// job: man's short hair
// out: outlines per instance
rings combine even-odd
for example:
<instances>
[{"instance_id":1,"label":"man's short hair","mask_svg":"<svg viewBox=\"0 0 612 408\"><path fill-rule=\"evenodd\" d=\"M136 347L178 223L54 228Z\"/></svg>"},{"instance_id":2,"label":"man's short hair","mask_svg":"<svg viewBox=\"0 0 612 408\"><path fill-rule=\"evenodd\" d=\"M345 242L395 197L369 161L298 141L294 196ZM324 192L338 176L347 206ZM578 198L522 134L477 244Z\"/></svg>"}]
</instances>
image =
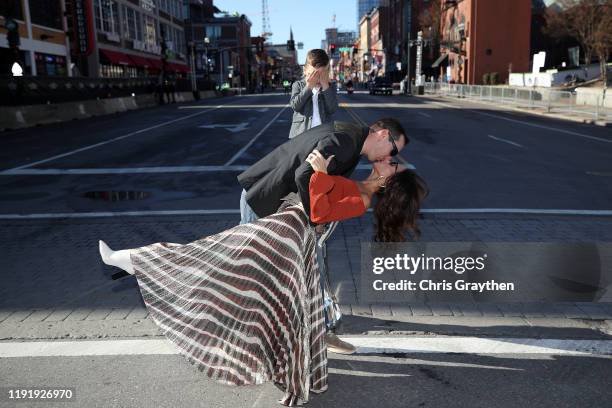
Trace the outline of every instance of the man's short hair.
<instances>
[{"instance_id":1,"label":"man's short hair","mask_svg":"<svg viewBox=\"0 0 612 408\"><path fill-rule=\"evenodd\" d=\"M308 51L306 58L306 63L316 68L324 67L329 64L329 58L325 50L321 49L312 49Z\"/></svg>"},{"instance_id":2,"label":"man's short hair","mask_svg":"<svg viewBox=\"0 0 612 408\"><path fill-rule=\"evenodd\" d=\"M408 137L404 129L398 120L388 117L390 118L382 118L373 123L371 126L374 130L386 129L390 131L390 136L396 141L400 140L400 138L404 137L405 146L409 143Z\"/></svg>"}]
</instances>

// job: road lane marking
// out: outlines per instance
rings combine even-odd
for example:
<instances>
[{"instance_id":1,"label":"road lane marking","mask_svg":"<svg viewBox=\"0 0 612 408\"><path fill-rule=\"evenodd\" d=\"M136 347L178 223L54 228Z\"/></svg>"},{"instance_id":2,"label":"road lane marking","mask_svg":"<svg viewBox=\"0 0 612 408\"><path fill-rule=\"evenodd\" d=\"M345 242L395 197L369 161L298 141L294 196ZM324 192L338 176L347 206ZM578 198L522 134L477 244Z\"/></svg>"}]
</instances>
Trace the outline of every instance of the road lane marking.
<instances>
[{"instance_id":1,"label":"road lane marking","mask_svg":"<svg viewBox=\"0 0 612 408\"><path fill-rule=\"evenodd\" d=\"M281 108L287 106L286 104L254 104L250 105L232 104L227 104L219 107L219 108L224 109L236 109L267 108ZM209 105L191 105L189 106L182 106L178 109L200 109L205 108Z\"/></svg>"},{"instance_id":2,"label":"road lane marking","mask_svg":"<svg viewBox=\"0 0 612 408\"><path fill-rule=\"evenodd\" d=\"M385 373L369 372L361 370L352 369L344 369L329 367L328 369L328 373L333 374L341 375L362 377L375 378L382 378L405 377L411 377L413 374L391 373Z\"/></svg>"},{"instance_id":3,"label":"road lane marking","mask_svg":"<svg viewBox=\"0 0 612 408\"><path fill-rule=\"evenodd\" d=\"M525 147L519 144L508 140L493 136L494 135L488 135L489 138L510 144L521 148L523 148Z\"/></svg>"},{"instance_id":4,"label":"road lane marking","mask_svg":"<svg viewBox=\"0 0 612 408\"><path fill-rule=\"evenodd\" d=\"M0 172L0 176L29 175L35 176L38 175L77 175L100 174L131 174L154 173L188 173L211 172L222 172L243 171L250 167L245 165L220 166L178 166L156 167L117 168L88 168L66 169L33 169L11 170Z\"/></svg>"},{"instance_id":5,"label":"road lane marking","mask_svg":"<svg viewBox=\"0 0 612 408\"><path fill-rule=\"evenodd\" d=\"M222 106L220 105L210 109L185 116L142 129L108 140L84 147L58 155L10 169L8 170L15 170L27 168L54 160L72 155L101 146L121 140L141 133L177 122L191 118L220 108Z\"/></svg>"},{"instance_id":6,"label":"road lane marking","mask_svg":"<svg viewBox=\"0 0 612 408\"><path fill-rule=\"evenodd\" d=\"M426 113L422 112L416 112L419 114L428 118L431 118L432 116Z\"/></svg>"},{"instance_id":7,"label":"road lane marking","mask_svg":"<svg viewBox=\"0 0 612 408\"><path fill-rule=\"evenodd\" d=\"M423 109L423 105L408 105L405 103L397 102L399 103L352 103L342 102L338 105L343 108L388 108L411 109Z\"/></svg>"},{"instance_id":8,"label":"road lane marking","mask_svg":"<svg viewBox=\"0 0 612 408\"><path fill-rule=\"evenodd\" d=\"M545 129L558 132L572 135L594 140L608 143L612 143L612 139L605 139L601 138L567 130L536 124L520 120L507 118L503 116L494 114L476 111L472 109L459 107L455 105L447 104L441 102L431 101L429 102L431 103L460 110L464 110L481 115L487 116L507 121L537 128Z\"/></svg>"},{"instance_id":9,"label":"road lane marking","mask_svg":"<svg viewBox=\"0 0 612 408\"><path fill-rule=\"evenodd\" d=\"M447 213L458 213L477 214L482 213L505 214L522 214L545 215L572 215L607 216L612 215L612 210L590 210L568 209L539 209L505 208L470 208L448 209L443 208L439 209L422 209L421 213L430 213L434 214L438 213L442 214Z\"/></svg>"},{"instance_id":10,"label":"road lane marking","mask_svg":"<svg viewBox=\"0 0 612 408\"><path fill-rule=\"evenodd\" d=\"M363 354L378 353L457 353L480 354L542 354L565 355L612 355L612 340L539 339L521 338L490 338L468 337L422 337L396 338L392 336L379 337L375 336L343 336L343 340L357 346L357 353Z\"/></svg>"},{"instance_id":11,"label":"road lane marking","mask_svg":"<svg viewBox=\"0 0 612 408\"><path fill-rule=\"evenodd\" d=\"M210 210L161 210L139 211L96 212L55 213L16 214L0 214L0 219L47 219L70 218L92 218L144 216L164 216L168 215L172 216L183 215L221 215L240 214L240 209L212 209Z\"/></svg>"},{"instance_id":12,"label":"road lane marking","mask_svg":"<svg viewBox=\"0 0 612 408\"><path fill-rule=\"evenodd\" d=\"M591 171L587 171L586 174L591 175L607 177L612 177L612 172L603 172Z\"/></svg>"},{"instance_id":13,"label":"road lane marking","mask_svg":"<svg viewBox=\"0 0 612 408\"><path fill-rule=\"evenodd\" d=\"M487 338L460 336L453 337L439 336L411 337L389 336L338 336L357 347L357 354L436 353L497 354L532 354L588 356L593 355L612 355L612 340L556 339L510 338ZM128 339L106 340L0 342L0 358L53 357L143 355L179 355L179 349L171 342L163 337L158 339Z\"/></svg>"},{"instance_id":14,"label":"road lane marking","mask_svg":"<svg viewBox=\"0 0 612 408\"><path fill-rule=\"evenodd\" d=\"M242 131L248 128L249 122L240 122L242 123L232 124L217 124L201 125L197 127L200 128L204 128L208 129L215 128L223 128L233 133L241 132Z\"/></svg>"},{"instance_id":15,"label":"road lane marking","mask_svg":"<svg viewBox=\"0 0 612 408\"><path fill-rule=\"evenodd\" d=\"M46 219L77 218L129 217L136 216L163 216L168 215L172 216L183 215L227 215L240 214L239 208L231 209L224 209L194 210L153 210L143 211L89 212L53 213L6 214L0 214L0 219L11 220ZM523 209L501 208L474 208L470 209L421 209L420 214L514 214L545 215L580 216L612 216L612 210L574 210L552 209ZM372 212L371 208L366 212Z\"/></svg>"},{"instance_id":16,"label":"road lane marking","mask_svg":"<svg viewBox=\"0 0 612 408\"><path fill-rule=\"evenodd\" d=\"M121 174L148 174L181 173L232 172L243 171L249 168L249 165L212 165L208 166L175 166L153 167L117 168L88 168L66 169L32 169L8 170L0 172L0 176L21 176L25 175L32 176L65 175L98 175L102 174L106 175ZM371 164L358 164L355 170L371 170ZM414 169L410 164L409 168Z\"/></svg>"},{"instance_id":17,"label":"road lane marking","mask_svg":"<svg viewBox=\"0 0 612 408\"><path fill-rule=\"evenodd\" d=\"M225 164L226 166L230 165L240 157L268 128L289 106L287 103L286 105L282 105L283 107L274 117L274 118L265 125L257 134L253 139L252 139L239 151L227 162Z\"/></svg>"}]
</instances>

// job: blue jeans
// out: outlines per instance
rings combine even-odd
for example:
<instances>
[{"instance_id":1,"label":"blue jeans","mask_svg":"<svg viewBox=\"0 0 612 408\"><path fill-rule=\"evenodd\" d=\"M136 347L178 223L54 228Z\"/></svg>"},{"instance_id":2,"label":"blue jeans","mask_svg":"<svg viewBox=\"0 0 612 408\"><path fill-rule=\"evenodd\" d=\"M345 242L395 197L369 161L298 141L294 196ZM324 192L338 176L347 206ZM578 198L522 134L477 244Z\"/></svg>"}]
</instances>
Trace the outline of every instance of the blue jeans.
<instances>
[{"instance_id":1,"label":"blue jeans","mask_svg":"<svg viewBox=\"0 0 612 408\"><path fill-rule=\"evenodd\" d=\"M259 218L253 210L248 203L246 199L247 192L243 189L241 194L240 203L240 207L241 219L240 224L245 224L253 222Z\"/></svg>"}]
</instances>

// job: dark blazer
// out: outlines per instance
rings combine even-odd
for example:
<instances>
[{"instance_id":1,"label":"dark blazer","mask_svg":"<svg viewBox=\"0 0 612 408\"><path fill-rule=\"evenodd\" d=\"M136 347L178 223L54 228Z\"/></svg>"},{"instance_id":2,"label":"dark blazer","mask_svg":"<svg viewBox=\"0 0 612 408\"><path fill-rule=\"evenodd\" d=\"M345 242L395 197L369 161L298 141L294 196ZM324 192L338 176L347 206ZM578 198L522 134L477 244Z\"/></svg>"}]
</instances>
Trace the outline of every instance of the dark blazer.
<instances>
[{"instance_id":1,"label":"dark blazer","mask_svg":"<svg viewBox=\"0 0 612 408\"><path fill-rule=\"evenodd\" d=\"M328 166L328 174L350 177L358 163L363 145L369 132L369 128L345 122L330 122L308 130L299 137L294 138L279 146L250 167L238 176L239 183L247 192L246 200L254 211L260 217L265 217L276 212L280 205L283 197L292 192L298 193L304 206L306 213L310 215L309 183L314 169L304 160L315 149L319 150L325 158L333 154L335 157Z\"/></svg>"},{"instance_id":2,"label":"dark blazer","mask_svg":"<svg viewBox=\"0 0 612 408\"><path fill-rule=\"evenodd\" d=\"M305 79L301 79L293 83L290 101L290 105L293 110L292 122L289 135L290 139L310 128L313 117L313 95L312 90L307 88ZM338 106L335 84L330 84L329 88L319 93L318 100L318 107L320 119L322 124L327 123L332 121L331 115L337 110Z\"/></svg>"}]
</instances>

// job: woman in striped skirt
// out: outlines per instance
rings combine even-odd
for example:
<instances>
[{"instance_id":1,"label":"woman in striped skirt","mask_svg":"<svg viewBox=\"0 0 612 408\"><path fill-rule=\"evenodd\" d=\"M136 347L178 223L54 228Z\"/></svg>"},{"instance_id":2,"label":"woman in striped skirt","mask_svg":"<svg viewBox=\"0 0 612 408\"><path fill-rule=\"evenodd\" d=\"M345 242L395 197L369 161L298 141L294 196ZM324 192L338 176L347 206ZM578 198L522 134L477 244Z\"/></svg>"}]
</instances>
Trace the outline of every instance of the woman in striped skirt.
<instances>
[{"instance_id":1,"label":"woman in striped skirt","mask_svg":"<svg viewBox=\"0 0 612 408\"><path fill-rule=\"evenodd\" d=\"M323 304L315 249L316 235L297 194L289 195L275 214L186 244L160 242L137 248L114 251L100 240L100 252L104 263L118 267L135 276L149 314L165 335L187 359L212 379L231 385L259 384L271 380L285 392L279 403L293 407L299 400L308 401L310 392L320 393L327 389L327 361ZM418 235L416 219L421 201L427 193L425 183L413 172L389 163L374 163L371 175L365 180L358 182L326 174L328 161L315 150L307 159L315 171L310 181L311 221L321 223L362 216L375 193L379 195L374 211L377 222L376 241L401 241L407 229Z\"/></svg>"}]
</instances>

